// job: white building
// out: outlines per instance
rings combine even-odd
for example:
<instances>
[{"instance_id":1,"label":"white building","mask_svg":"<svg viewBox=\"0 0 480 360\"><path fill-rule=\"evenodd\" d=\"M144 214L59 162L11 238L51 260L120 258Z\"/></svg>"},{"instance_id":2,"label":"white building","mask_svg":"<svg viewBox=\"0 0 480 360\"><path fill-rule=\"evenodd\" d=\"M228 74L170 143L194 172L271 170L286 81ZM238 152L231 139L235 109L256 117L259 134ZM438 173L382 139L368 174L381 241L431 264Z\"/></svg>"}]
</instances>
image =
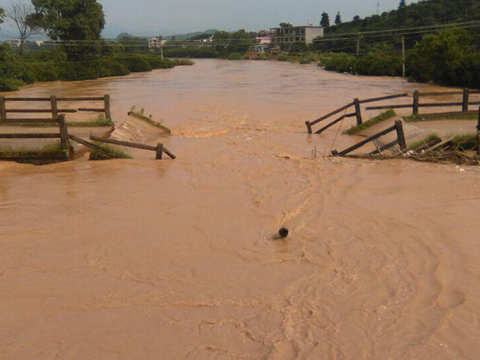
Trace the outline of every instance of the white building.
<instances>
[{"instance_id":1,"label":"white building","mask_svg":"<svg viewBox=\"0 0 480 360\"><path fill-rule=\"evenodd\" d=\"M168 41L166 40L162 40L162 39L158 37L154 37L148 40L148 48L151 49L158 49L162 47Z\"/></svg>"},{"instance_id":2,"label":"white building","mask_svg":"<svg viewBox=\"0 0 480 360\"><path fill-rule=\"evenodd\" d=\"M306 25L296 26L286 23L282 23L279 28L272 28L272 41L273 45L278 46L286 44L292 44L296 42L302 42L308 45L312 43L315 38L324 36L324 31L323 27L319 26Z\"/></svg>"}]
</instances>

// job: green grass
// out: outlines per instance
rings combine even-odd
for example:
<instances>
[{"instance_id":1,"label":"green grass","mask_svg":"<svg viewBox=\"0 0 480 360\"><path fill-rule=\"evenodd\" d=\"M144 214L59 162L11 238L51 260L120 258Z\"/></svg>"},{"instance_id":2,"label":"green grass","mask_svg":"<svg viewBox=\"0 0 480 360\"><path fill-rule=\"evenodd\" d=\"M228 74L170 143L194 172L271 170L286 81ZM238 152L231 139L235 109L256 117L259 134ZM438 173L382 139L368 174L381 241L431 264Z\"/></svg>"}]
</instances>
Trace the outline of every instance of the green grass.
<instances>
[{"instance_id":1,"label":"green grass","mask_svg":"<svg viewBox=\"0 0 480 360\"><path fill-rule=\"evenodd\" d=\"M174 61L176 66L189 66L194 65L194 62L192 60L186 59L176 59L172 60Z\"/></svg>"},{"instance_id":2,"label":"green grass","mask_svg":"<svg viewBox=\"0 0 480 360\"><path fill-rule=\"evenodd\" d=\"M379 123L392 118L392 117L396 116L396 114L394 110L389 110L359 125L354 126L351 128L343 132L345 134L349 135L353 135L357 134L362 131Z\"/></svg>"},{"instance_id":3,"label":"green grass","mask_svg":"<svg viewBox=\"0 0 480 360\"><path fill-rule=\"evenodd\" d=\"M407 122L432 121L437 120L477 120L479 115L476 113L459 113L457 114L425 114L419 115L403 116L403 120Z\"/></svg>"},{"instance_id":4,"label":"green grass","mask_svg":"<svg viewBox=\"0 0 480 360\"><path fill-rule=\"evenodd\" d=\"M122 159L131 159L131 156L121 150L103 143L95 142L95 145L99 147L102 150L91 150L89 160L99 160Z\"/></svg>"},{"instance_id":5,"label":"green grass","mask_svg":"<svg viewBox=\"0 0 480 360\"><path fill-rule=\"evenodd\" d=\"M9 146L0 146L0 159L7 160L49 160L53 161L66 159L66 154L62 149L59 141L54 143L48 144L42 147L37 149L33 148L13 148Z\"/></svg>"},{"instance_id":6,"label":"green grass","mask_svg":"<svg viewBox=\"0 0 480 360\"><path fill-rule=\"evenodd\" d=\"M67 127L103 127L112 126L115 124L111 120L106 118L104 114L100 114L95 120L81 122L77 121L73 121L71 122L67 121ZM58 124L55 122L35 122L33 123L20 123L16 124L14 123L10 123L4 124L0 123L0 126L17 127L34 127L38 128L49 127L58 127Z\"/></svg>"},{"instance_id":7,"label":"green grass","mask_svg":"<svg viewBox=\"0 0 480 360\"><path fill-rule=\"evenodd\" d=\"M441 140L441 139L437 134L433 133L420 140L414 142L409 145L408 148L410 150L414 150L425 144L432 143L432 142Z\"/></svg>"},{"instance_id":8,"label":"green grass","mask_svg":"<svg viewBox=\"0 0 480 360\"><path fill-rule=\"evenodd\" d=\"M471 150L476 149L477 143L477 135L475 134L462 134L464 135L459 135L454 137L451 141L453 144L455 150L465 151L466 150Z\"/></svg>"}]
</instances>

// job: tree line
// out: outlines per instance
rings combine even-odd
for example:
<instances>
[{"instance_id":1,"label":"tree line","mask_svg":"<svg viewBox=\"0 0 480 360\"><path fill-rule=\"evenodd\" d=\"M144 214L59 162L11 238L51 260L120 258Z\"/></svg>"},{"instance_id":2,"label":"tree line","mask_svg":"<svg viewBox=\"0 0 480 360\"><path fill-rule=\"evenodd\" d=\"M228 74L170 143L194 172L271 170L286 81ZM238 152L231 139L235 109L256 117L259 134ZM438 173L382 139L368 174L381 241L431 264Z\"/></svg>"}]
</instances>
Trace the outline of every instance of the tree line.
<instances>
[{"instance_id":1,"label":"tree line","mask_svg":"<svg viewBox=\"0 0 480 360\"><path fill-rule=\"evenodd\" d=\"M136 49L138 53L129 52L122 42L113 44L102 39L101 32L105 25L105 18L102 5L95 0L31 0L31 4L23 0L18 0L5 9L0 9L0 24L9 19L17 28L20 42L17 53L6 44L0 45L0 90L15 90L24 84L39 81L68 80L80 80L111 76L125 75L131 72L147 71L159 68L168 68L178 65L192 64L188 61L164 59L158 54L147 52L148 46L143 49ZM35 52L24 53L25 42L33 33L44 31L50 39L60 41L47 43Z\"/></svg>"}]
</instances>

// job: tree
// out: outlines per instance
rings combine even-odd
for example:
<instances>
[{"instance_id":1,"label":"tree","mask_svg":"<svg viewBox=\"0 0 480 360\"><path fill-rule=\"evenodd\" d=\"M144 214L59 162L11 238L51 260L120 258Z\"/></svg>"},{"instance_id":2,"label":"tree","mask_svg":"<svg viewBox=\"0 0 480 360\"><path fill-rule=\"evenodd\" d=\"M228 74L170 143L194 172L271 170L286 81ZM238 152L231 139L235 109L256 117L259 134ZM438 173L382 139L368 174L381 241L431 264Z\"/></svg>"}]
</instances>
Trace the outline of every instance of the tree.
<instances>
[{"instance_id":1,"label":"tree","mask_svg":"<svg viewBox=\"0 0 480 360\"><path fill-rule=\"evenodd\" d=\"M320 24L322 27L327 28L330 26L330 22L328 13L324 12L323 12L321 16L321 19Z\"/></svg>"},{"instance_id":2,"label":"tree","mask_svg":"<svg viewBox=\"0 0 480 360\"><path fill-rule=\"evenodd\" d=\"M407 7L406 6L406 0L400 0L399 9Z\"/></svg>"},{"instance_id":3,"label":"tree","mask_svg":"<svg viewBox=\"0 0 480 360\"><path fill-rule=\"evenodd\" d=\"M34 13L34 9L32 5L28 3L21 1L15 2L17 3L12 3L6 12L6 18L13 22L17 28L19 35L20 43L19 50L19 54L22 55L23 53L25 42L31 35L39 30L39 26L29 20L31 15Z\"/></svg>"},{"instance_id":4,"label":"tree","mask_svg":"<svg viewBox=\"0 0 480 360\"><path fill-rule=\"evenodd\" d=\"M337 14L335 18L335 25L340 25L342 23L341 16L340 12L337 12Z\"/></svg>"},{"instance_id":5,"label":"tree","mask_svg":"<svg viewBox=\"0 0 480 360\"><path fill-rule=\"evenodd\" d=\"M4 13L4 9L2 8L0 8L0 24L3 23L4 18L5 14Z\"/></svg>"},{"instance_id":6,"label":"tree","mask_svg":"<svg viewBox=\"0 0 480 360\"><path fill-rule=\"evenodd\" d=\"M100 34L105 25L105 20L102 5L95 0L31 0L35 8L35 13L28 19L32 23L44 29L51 39L64 41L64 47L67 53L69 60L73 60L91 55L98 51L95 41L100 39Z\"/></svg>"},{"instance_id":7,"label":"tree","mask_svg":"<svg viewBox=\"0 0 480 360\"><path fill-rule=\"evenodd\" d=\"M31 0L35 8L35 13L28 19L32 23L44 29L52 40L72 41L82 41L89 40L94 41L100 39L100 34L105 25L105 20L102 5L95 0Z\"/></svg>"}]
</instances>

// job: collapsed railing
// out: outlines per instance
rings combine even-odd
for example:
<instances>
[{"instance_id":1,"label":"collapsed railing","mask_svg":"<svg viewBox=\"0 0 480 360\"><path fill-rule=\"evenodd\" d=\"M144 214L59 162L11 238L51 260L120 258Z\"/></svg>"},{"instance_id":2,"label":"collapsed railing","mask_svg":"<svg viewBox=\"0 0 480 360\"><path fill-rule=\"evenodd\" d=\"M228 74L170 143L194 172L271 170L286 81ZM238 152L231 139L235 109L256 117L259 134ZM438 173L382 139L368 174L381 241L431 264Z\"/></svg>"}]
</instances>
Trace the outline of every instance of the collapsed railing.
<instances>
[{"instance_id":1,"label":"collapsed railing","mask_svg":"<svg viewBox=\"0 0 480 360\"><path fill-rule=\"evenodd\" d=\"M312 126L324 121L335 115L347 110L351 107L355 108L354 112L345 114L315 132L315 134L319 134L336 124L340 122L346 118L356 117L357 125L361 125L363 121L361 109L361 105L363 104L381 101L403 97L407 97L409 95L406 93L399 94L381 97L359 100L357 97L354 101L335 110L313 121L305 121L309 135L313 133Z\"/></svg>"},{"instance_id":2,"label":"collapsed railing","mask_svg":"<svg viewBox=\"0 0 480 360\"><path fill-rule=\"evenodd\" d=\"M8 97L0 96L0 124L42 123L55 123L57 118L61 114L81 112L91 112L104 113L106 119L111 120L110 99L110 95L105 95L102 97L76 97L78 98L55 97L57 96L33 98ZM50 109L13 109L6 106L8 102L50 102ZM103 107L93 108L82 108L74 109L58 108L58 102L85 102L87 101L92 102L103 101ZM11 113L26 114L51 114L51 118L9 118L7 115Z\"/></svg>"},{"instance_id":3,"label":"collapsed railing","mask_svg":"<svg viewBox=\"0 0 480 360\"><path fill-rule=\"evenodd\" d=\"M480 94L480 90L463 89L463 91L435 92L426 92L422 93L417 90L414 91L413 96L413 100L411 104L394 104L388 105L367 107L366 110L376 110L389 109L412 108L412 115L419 115L419 109L423 107L433 108L434 107L452 107L461 106L461 112L436 113L431 115L446 115L462 113L475 113L476 111L469 112L469 105L480 105L480 101L470 102L470 94ZM448 96L449 95L462 95L462 102L431 103L420 103L420 97Z\"/></svg>"},{"instance_id":4,"label":"collapsed railing","mask_svg":"<svg viewBox=\"0 0 480 360\"><path fill-rule=\"evenodd\" d=\"M407 147L403 127L401 120L397 120L394 125L356 144L344 150L339 152L335 150L331 152L333 156L344 156L373 141L394 131L396 131L397 135L397 139L391 143L381 146L381 149L378 149L370 154L372 155L392 147L398 144L402 151L406 151Z\"/></svg>"},{"instance_id":5,"label":"collapsed railing","mask_svg":"<svg viewBox=\"0 0 480 360\"><path fill-rule=\"evenodd\" d=\"M69 140L69 136L67 126L65 120L65 116L62 114L56 117L56 119L42 119L44 120L37 119L36 122L41 123L49 123L53 122L58 123L59 129L59 133L0 133L0 139L52 139L59 138L62 152L64 154L65 160L69 160L71 156ZM18 123L23 123L22 119L18 119L16 120L9 120L9 122L13 124Z\"/></svg>"},{"instance_id":6,"label":"collapsed railing","mask_svg":"<svg viewBox=\"0 0 480 360\"><path fill-rule=\"evenodd\" d=\"M422 93L417 90L413 91L412 102L409 104L394 104L366 107L366 110L406 109L411 108L413 116L418 116L420 108L449 107L461 107L461 112L449 112L422 114L422 116L443 115L471 114L476 112L468 110L471 105L480 105L480 101L470 101L473 94L480 94L480 90L463 89L462 91L434 92L426 92ZM335 110L313 121L306 121L305 123L309 134L313 133L312 125L313 126L328 119L354 106L355 111L341 116L315 132L315 134L320 134L324 131L345 119L345 118L356 117L357 125L361 125L363 121L361 109L361 105L369 103L378 102L390 99L409 97L408 93L399 94L382 97L366 99L364 100L354 99L354 101ZM421 97L447 96L462 95L462 102L455 102L421 103Z\"/></svg>"}]
</instances>

